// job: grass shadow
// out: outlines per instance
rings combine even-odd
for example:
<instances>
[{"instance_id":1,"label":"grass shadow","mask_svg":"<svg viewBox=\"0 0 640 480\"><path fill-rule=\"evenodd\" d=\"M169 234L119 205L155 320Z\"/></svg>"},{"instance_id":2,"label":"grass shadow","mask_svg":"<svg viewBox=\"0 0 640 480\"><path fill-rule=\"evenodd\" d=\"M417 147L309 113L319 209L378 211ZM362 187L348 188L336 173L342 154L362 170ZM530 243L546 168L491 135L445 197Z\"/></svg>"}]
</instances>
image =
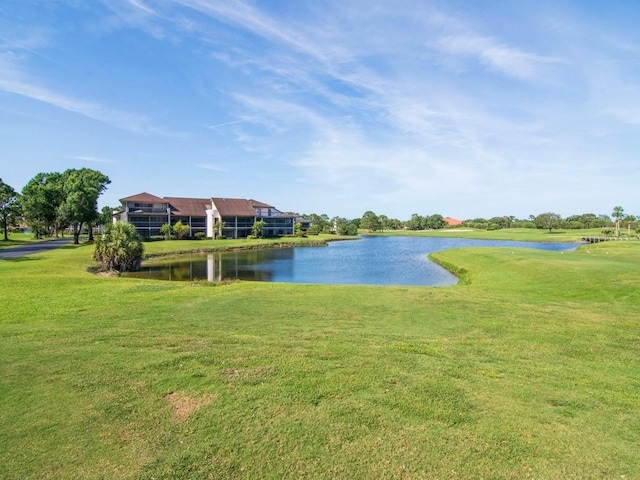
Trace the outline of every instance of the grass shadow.
<instances>
[{"instance_id":1,"label":"grass shadow","mask_svg":"<svg viewBox=\"0 0 640 480\"><path fill-rule=\"evenodd\" d=\"M6 257L0 257L0 261L12 262L17 263L31 261L42 260L39 258L35 258L30 255L26 256L21 256L5 258Z\"/></svg>"}]
</instances>

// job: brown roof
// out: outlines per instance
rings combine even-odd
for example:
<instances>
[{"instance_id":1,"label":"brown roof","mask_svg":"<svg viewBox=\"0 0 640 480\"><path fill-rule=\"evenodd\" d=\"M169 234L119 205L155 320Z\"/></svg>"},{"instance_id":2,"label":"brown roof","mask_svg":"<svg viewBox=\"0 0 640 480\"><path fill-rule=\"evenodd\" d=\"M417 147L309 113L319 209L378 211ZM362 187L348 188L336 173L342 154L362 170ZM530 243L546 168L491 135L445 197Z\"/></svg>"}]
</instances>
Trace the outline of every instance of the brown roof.
<instances>
[{"instance_id":1,"label":"brown roof","mask_svg":"<svg viewBox=\"0 0 640 480\"><path fill-rule=\"evenodd\" d=\"M166 203L166 200L155 196L146 192L143 192L138 194L120 199L119 201L123 203L126 202L132 202L153 203Z\"/></svg>"},{"instance_id":2,"label":"brown roof","mask_svg":"<svg viewBox=\"0 0 640 480\"><path fill-rule=\"evenodd\" d=\"M187 216L198 216L202 217L206 216L206 209L211 205L211 200L207 198L192 198L170 197L165 197L164 200L170 204L172 215Z\"/></svg>"},{"instance_id":3,"label":"brown roof","mask_svg":"<svg viewBox=\"0 0 640 480\"><path fill-rule=\"evenodd\" d=\"M215 207L213 208L217 209L221 216L255 217L256 213L252 205L251 201L245 199L223 198L211 198Z\"/></svg>"},{"instance_id":4,"label":"brown roof","mask_svg":"<svg viewBox=\"0 0 640 480\"><path fill-rule=\"evenodd\" d=\"M455 226L460 225L464 222L461 220L460 220L450 217L445 217L444 220L449 226Z\"/></svg>"},{"instance_id":5,"label":"brown roof","mask_svg":"<svg viewBox=\"0 0 640 480\"><path fill-rule=\"evenodd\" d=\"M248 201L253 207L268 208L276 208L271 205L255 200L251 199L248 200Z\"/></svg>"}]
</instances>

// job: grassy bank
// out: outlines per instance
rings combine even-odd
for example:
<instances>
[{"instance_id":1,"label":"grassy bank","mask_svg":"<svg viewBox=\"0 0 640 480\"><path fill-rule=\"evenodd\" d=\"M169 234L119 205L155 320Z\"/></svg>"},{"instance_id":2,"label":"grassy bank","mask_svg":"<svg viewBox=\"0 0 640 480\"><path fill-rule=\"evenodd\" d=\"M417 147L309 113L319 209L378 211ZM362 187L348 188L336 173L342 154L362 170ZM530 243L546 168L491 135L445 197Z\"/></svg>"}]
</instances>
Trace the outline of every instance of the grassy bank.
<instances>
[{"instance_id":1,"label":"grassy bank","mask_svg":"<svg viewBox=\"0 0 640 480\"><path fill-rule=\"evenodd\" d=\"M217 286L99 277L86 273L93 247L68 245L55 252L16 260L0 260L3 306L0 319L0 472L8 479L109 478L537 478L640 478L637 459L640 440L640 321L635 314L640 296L640 245L630 241L585 246L572 253L503 249L465 249L435 253L436 260L465 270L469 284L446 288L320 286L239 282Z\"/></svg>"},{"instance_id":2,"label":"grassy bank","mask_svg":"<svg viewBox=\"0 0 640 480\"><path fill-rule=\"evenodd\" d=\"M147 258L168 255L195 253L211 251L226 251L244 249L281 248L305 246L319 246L326 245L329 241L352 240L355 238L335 235L313 235L315 236L302 237L263 238L250 240L246 239L204 240L175 240L144 242L145 254Z\"/></svg>"},{"instance_id":3,"label":"grassy bank","mask_svg":"<svg viewBox=\"0 0 640 480\"><path fill-rule=\"evenodd\" d=\"M498 240L508 240L542 242L578 242L584 237L603 237L602 229L587 229L573 230L563 229L550 231L543 229L517 228L494 230L473 229L463 228L446 228L448 229L416 231L407 230L389 231L372 234L376 235L416 236L421 237L451 237L475 239ZM622 235L621 240L638 240L637 236L633 231L631 237L626 236L626 230ZM371 234L363 231L364 234Z\"/></svg>"}]
</instances>

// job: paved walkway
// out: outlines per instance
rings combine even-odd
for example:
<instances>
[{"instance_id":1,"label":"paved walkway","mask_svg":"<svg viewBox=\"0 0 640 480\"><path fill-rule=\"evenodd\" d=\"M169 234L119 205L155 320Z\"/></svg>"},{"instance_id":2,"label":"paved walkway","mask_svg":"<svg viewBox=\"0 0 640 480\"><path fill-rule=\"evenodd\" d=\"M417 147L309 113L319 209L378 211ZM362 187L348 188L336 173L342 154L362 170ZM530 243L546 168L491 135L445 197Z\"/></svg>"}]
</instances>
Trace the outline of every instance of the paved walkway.
<instances>
[{"instance_id":1,"label":"paved walkway","mask_svg":"<svg viewBox=\"0 0 640 480\"><path fill-rule=\"evenodd\" d=\"M68 237L40 242L35 242L17 246L0 249L0 259L5 259L16 258L48 251L69 243L73 242L73 237Z\"/></svg>"}]
</instances>

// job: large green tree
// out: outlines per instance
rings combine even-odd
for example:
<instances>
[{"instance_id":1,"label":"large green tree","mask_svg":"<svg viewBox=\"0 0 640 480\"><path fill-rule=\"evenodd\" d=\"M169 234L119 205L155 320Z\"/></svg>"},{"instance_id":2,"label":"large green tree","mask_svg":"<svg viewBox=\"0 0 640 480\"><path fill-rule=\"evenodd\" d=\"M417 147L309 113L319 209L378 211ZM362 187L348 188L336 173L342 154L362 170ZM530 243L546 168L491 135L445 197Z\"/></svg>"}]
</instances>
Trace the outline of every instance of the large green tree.
<instances>
[{"instance_id":1,"label":"large green tree","mask_svg":"<svg viewBox=\"0 0 640 480\"><path fill-rule=\"evenodd\" d=\"M562 220L562 218L560 214L550 212L546 212L538 215L534 218L534 222L537 228L541 228L548 229L549 233L551 233L552 229L559 227Z\"/></svg>"},{"instance_id":2,"label":"large green tree","mask_svg":"<svg viewBox=\"0 0 640 480\"><path fill-rule=\"evenodd\" d=\"M381 230L381 224L380 219L377 214L372 211L366 211L363 215L360 221L360 228L368 230L370 232L375 232Z\"/></svg>"},{"instance_id":3,"label":"large green tree","mask_svg":"<svg viewBox=\"0 0 640 480\"><path fill-rule=\"evenodd\" d=\"M407 221L407 227L411 230L421 230L425 228L426 226L426 221L424 217L416 213L415 213L411 215L411 219Z\"/></svg>"},{"instance_id":4,"label":"large green tree","mask_svg":"<svg viewBox=\"0 0 640 480\"><path fill-rule=\"evenodd\" d=\"M0 220L2 223L4 235L4 240L8 240L8 230L10 226L16 225L20 217L21 212L20 195L9 185L5 183L0 178Z\"/></svg>"},{"instance_id":5,"label":"large green tree","mask_svg":"<svg viewBox=\"0 0 640 480\"><path fill-rule=\"evenodd\" d=\"M440 229L444 228L447 224L445 221L443 216L439 214L433 214L426 218L426 224L427 228L432 229Z\"/></svg>"},{"instance_id":6,"label":"large green tree","mask_svg":"<svg viewBox=\"0 0 640 480\"><path fill-rule=\"evenodd\" d=\"M91 241L92 237L92 223L98 219L99 214L97 208L97 202L99 197L110 182L109 178L105 175L98 171L86 168L81 169L71 169L67 170L63 173L64 183L63 189L64 195L64 199L59 208L59 215L67 221L73 228L74 243L78 245L80 234L84 224L88 226Z\"/></svg>"},{"instance_id":7,"label":"large green tree","mask_svg":"<svg viewBox=\"0 0 640 480\"><path fill-rule=\"evenodd\" d=\"M36 238L40 238L44 235L57 235L59 230L64 226L64 219L60 217L59 210L65 195L63 190L64 180L62 174L55 172L39 173L32 178L25 186L22 191L22 203L24 219L33 232Z\"/></svg>"}]
</instances>

